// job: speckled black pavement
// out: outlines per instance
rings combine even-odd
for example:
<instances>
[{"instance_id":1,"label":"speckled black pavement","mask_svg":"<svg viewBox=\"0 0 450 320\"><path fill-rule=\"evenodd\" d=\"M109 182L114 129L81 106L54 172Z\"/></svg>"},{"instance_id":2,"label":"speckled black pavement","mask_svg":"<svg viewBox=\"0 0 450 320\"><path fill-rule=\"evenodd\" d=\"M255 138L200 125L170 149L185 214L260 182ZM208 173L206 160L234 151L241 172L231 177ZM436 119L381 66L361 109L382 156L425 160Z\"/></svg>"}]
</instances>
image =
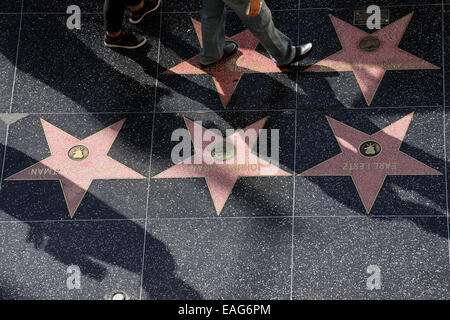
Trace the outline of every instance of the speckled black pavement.
<instances>
[{"instance_id":1,"label":"speckled black pavement","mask_svg":"<svg viewBox=\"0 0 450 320\"><path fill-rule=\"evenodd\" d=\"M0 295L0 299L110 299L115 292L124 292L129 299L450 299L448 185L450 77L450 0L380 0L375 2L342 0L265 0L272 11L275 25L297 44L312 42L315 47L297 70L277 70L263 46L253 39L233 12L227 14L226 36L245 44L234 57L205 71L196 67L200 46L199 26L201 1L167 1L130 30L146 36L149 44L142 50L121 52L103 47L102 1L62 0L56 3L40 0L0 1L0 30L0 61ZM237 171L214 178L175 177L171 155L178 141L172 141L172 133L198 120L207 131L245 128L261 121L272 138L279 129L279 175L228 178ZM356 18L368 5L378 4L384 13L380 31L370 30ZM67 29L67 6L76 4L81 8L81 29ZM75 168L87 169L60 184L58 176ZM81 288L67 286L67 279L79 269ZM378 288L370 278L378 270L382 278ZM362 57L379 57L365 65ZM233 181L231 192L224 189Z\"/></svg>"}]
</instances>

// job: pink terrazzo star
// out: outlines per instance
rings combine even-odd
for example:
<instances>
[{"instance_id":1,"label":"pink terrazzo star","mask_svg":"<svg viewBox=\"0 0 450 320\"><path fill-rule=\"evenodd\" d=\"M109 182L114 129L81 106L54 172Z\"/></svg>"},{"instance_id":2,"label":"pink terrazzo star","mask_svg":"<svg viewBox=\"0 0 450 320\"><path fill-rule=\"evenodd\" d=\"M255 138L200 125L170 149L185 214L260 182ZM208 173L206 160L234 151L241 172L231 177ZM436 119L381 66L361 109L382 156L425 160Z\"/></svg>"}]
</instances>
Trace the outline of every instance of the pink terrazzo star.
<instances>
[{"instance_id":1,"label":"pink terrazzo star","mask_svg":"<svg viewBox=\"0 0 450 320\"><path fill-rule=\"evenodd\" d=\"M145 179L145 177L113 159L108 156L107 154L117 136L125 121L124 119L82 140L77 139L53 125L41 119L44 132L50 150L51 156L9 177L5 180L59 180L68 208L70 217L73 217L84 196L93 180L98 179Z\"/></svg>"},{"instance_id":2,"label":"pink terrazzo star","mask_svg":"<svg viewBox=\"0 0 450 320\"><path fill-rule=\"evenodd\" d=\"M412 17L413 12L385 27L371 34L365 32L335 17L330 15L333 24L339 39L342 46L342 50L317 63L305 70L307 72L353 71L362 92L368 105L370 105L383 78L386 70L409 70L432 69L438 69L440 68L398 48L398 45ZM367 51L360 49L366 47ZM379 41L379 47L375 44Z\"/></svg>"},{"instance_id":3,"label":"pink terrazzo star","mask_svg":"<svg viewBox=\"0 0 450 320\"><path fill-rule=\"evenodd\" d=\"M241 131L236 131L235 133L224 138L215 132L207 129L197 123L185 118L186 125L190 134L195 153L193 156L153 177L154 178L205 178L207 184L217 213L220 214L235 184L239 177L274 176L289 176L290 174L265 160L257 156L250 151L256 142L248 142L245 137L249 130L253 130L259 135L259 130L263 128L267 118L262 119L245 128ZM234 148L234 152L230 158L223 161L217 160L212 153L216 146L221 146L225 143ZM211 137L210 141L203 140L205 133ZM200 141L197 141L198 137L194 132L201 132Z\"/></svg>"},{"instance_id":4,"label":"pink terrazzo star","mask_svg":"<svg viewBox=\"0 0 450 320\"><path fill-rule=\"evenodd\" d=\"M331 118L326 117L341 148L342 153L331 158L300 174L302 176L351 176L367 213L370 213L372 207L384 182L387 175L441 175L441 173L430 167L407 155L399 150L413 116L413 112L373 135L369 135L357 130Z\"/></svg>"},{"instance_id":5,"label":"pink terrazzo star","mask_svg":"<svg viewBox=\"0 0 450 320\"><path fill-rule=\"evenodd\" d=\"M282 72L272 60L255 51L259 41L248 29L228 39L236 41L240 47L239 52L225 60L203 69L200 64L200 54L176 66L165 72L167 74L208 74L212 76L224 108L227 106L241 78L244 73L278 73ZM201 23L193 19L192 20L195 30L200 43L202 45Z\"/></svg>"}]
</instances>

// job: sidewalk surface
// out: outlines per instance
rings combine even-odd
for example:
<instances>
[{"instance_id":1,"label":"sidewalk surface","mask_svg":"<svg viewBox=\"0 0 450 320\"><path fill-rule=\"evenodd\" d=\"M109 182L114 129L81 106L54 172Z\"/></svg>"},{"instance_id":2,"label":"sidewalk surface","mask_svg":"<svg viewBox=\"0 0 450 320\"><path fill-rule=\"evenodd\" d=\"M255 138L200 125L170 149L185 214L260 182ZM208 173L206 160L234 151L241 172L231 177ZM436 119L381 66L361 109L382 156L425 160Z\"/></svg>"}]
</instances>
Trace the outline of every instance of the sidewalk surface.
<instances>
[{"instance_id":1,"label":"sidewalk surface","mask_svg":"<svg viewBox=\"0 0 450 320\"><path fill-rule=\"evenodd\" d=\"M278 28L298 43L313 42L313 51L298 70L279 70L263 47L230 10L227 16L226 35L241 44L239 54L215 66L204 69L198 67L198 55L201 45L200 0L167 1L139 25L126 27L147 36L148 44L135 51L111 50L103 46L102 0L62 0L54 4L44 0L0 1L0 37L0 299L109 299L114 292L123 291L131 299L448 299L450 295L448 192L450 96L450 0L365 0L266 0ZM179 128L211 134L232 129L267 129L269 143L279 129L279 163L273 163L269 173L250 166L211 166L203 162L192 166L172 162L171 155L178 141L171 141L172 133ZM369 30L362 17L368 5L380 5L382 12L381 30ZM66 7L76 4L81 8L81 29L68 29ZM255 144L235 149L236 154L252 148L251 157L269 165ZM80 269L80 289L67 287ZM198 144L183 160L204 151L204 145Z\"/></svg>"}]
</instances>

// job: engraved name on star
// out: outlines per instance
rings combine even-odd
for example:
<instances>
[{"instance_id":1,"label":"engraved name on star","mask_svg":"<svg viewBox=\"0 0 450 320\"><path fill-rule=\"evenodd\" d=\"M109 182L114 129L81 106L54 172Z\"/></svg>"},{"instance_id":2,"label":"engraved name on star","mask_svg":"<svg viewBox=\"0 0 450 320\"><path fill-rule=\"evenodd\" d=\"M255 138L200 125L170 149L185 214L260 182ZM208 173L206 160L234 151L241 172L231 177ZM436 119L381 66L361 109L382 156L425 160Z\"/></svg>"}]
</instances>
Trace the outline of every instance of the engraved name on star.
<instances>
[{"instance_id":1,"label":"engraved name on star","mask_svg":"<svg viewBox=\"0 0 450 320\"><path fill-rule=\"evenodd\" d=\"M241 78L244 73L278 73L282 72L272 60L255 51L259 41L248 29L232 37L228 37L225 39L236 41L240 47L239 52L234 55L209 67L202 67L200 64L200 54L166 71L165 74L208 74L212 76L217 90L224 108L226 108ZM192 22L201 46L202 42L201 23L193 19Z\"/></svg>"},{"instance_id":2,"label":"engraved name on star","mask_svg":"<svg viewBox=\"0 0 450 320\"><path fill-rule=\"evenodd\" d=\"M71 219L73 217L83 198L93 180L102 179L146 179L146 177L125 166L107 155L126 119L121 120L102 130L84 139L80 140L65 132L41 118L41 122L51 155L45 159L5 179L10 181L17 180L59 180Z\"/></svg>"},{"instance_id":3,"label":"engraved name on star","mask_svg":"<svg viewBox=\"0 0 450 320\"><path fill-rule=\"evenodd\" d=\"M419 58L399 48L398 45L414 13L410 13L404 17L385 27L375 32L370 34L342 20L330 15L331 20L335 29L343 49L336 53L306 69L305 72L352 71L354 74L364 96L367 104L370 105L387 70L407 70L438 69L440 68Z\"/></svg>"},{"instance_id":4,"label":"engraved name on star","mask_svg":"<svg viewBox=\"0 0 450 320\"><path fill-rule=\"evenodd\" d=\"M292 175L271 163L250 152L257 140L249 141L245 138L249 136L248 132L256 132L259 136L260 130L264 127L267 117L266 117L241 130L239 130L225 138L212 130L208 130L198 123L185 118L185 122L191 137L191 141L194 147L194 155L162 172L152 178L158 179L165 178L205 178L208 187L216 210L217 215L220 215L228 198L230 195L235 184L239 177L278 176L289 176ZM205 136L210 137L209 141L203 140Z\"/></svg>"},{"instance_id":5,"label":"engraved name on star","mask_svg":"<svg viewBox=\"0 0 450 320\"><path fill-rule=\"evenodd\" d=\"M422 163L399 150L412 119L413 112L372 135L364 133L332 118L327 117L328 122L341 149L341 153L327 160L300 174L302 176L351 176L355 186L367 213L369 214L387 175L441 175L440 172Z\"/></svg>"}]
</instances>

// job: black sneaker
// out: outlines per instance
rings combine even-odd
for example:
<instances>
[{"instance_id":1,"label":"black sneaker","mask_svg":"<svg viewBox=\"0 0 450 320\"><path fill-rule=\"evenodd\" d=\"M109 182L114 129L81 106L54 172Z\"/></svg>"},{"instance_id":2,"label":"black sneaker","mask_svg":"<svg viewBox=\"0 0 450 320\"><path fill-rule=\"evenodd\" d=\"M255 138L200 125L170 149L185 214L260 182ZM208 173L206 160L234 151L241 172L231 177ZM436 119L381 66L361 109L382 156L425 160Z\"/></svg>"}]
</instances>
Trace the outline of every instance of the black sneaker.
<instances>
[{"instance_id":1,"label":"black sneaker","mask_svg":"<svg viewBox=\"0 0 450 320\"><path fill-rule=\"evenodd\" d=\"M217 61L214 62L206 65L201 63L200 62L201 66L206 67L214 64L224 60L238 52L239 48L239 44L235 41L231 40L225 40L225 42L223 50L224 52L222 58Z\"/></svg>"},{"instance_id":2,"label":"black sneaker","mask_svg":"<svg viewBox=\"0 0 450 320\"><path fill-rule=\"evenodd\" d=\"M104 40L105 47L106 46L112 48L116 48L135 49L140 47L144 45L147 41L146 37L141 36L131 33L127 33L124 31L122 31L120 36L115 37L111 37L106 34Z\"/></svg>"},{"instance_id":3,"label":"black sneaker","mask_svg":"<svg viewBox=\"0 0 450 320\"><path fill-rule=\"evenodd\" d=\"M294 57L292 61L288 64L286 65L280 66L278 67L283 67L296 66L297 62L298 62L306 58L309 54L313 46L312 43L308 43L294 47L296 48L296 52Z\"/></svg>"},{"instance_id":4,"label":"black sneaker","mask_svg":"<svg viewBox=\"0 0 450 320\"><path fill-rule=\"evenodd\" d=\"M161 3L161 0L145 0L144 6L139 10L137 11L132 11L131 10L129 19L130 23L135 24L137 24L142 21L143 18L148 14L158 9Z\"/></svg>"}]
</instances>

